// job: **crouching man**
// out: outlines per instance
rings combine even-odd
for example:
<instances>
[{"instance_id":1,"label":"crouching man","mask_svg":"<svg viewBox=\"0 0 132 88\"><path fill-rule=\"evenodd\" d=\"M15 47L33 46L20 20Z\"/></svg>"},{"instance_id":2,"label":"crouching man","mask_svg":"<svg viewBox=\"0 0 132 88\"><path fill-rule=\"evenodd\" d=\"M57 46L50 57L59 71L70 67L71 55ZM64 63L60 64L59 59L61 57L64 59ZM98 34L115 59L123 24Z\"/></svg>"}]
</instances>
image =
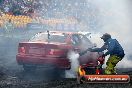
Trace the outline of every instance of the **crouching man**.
<instances>
[{"instance_id":1,"label":"crouching man","mask_svg":"<svg viewBox=\"0 0 132 88\"><path fill-rule=\"evenodd\" d=\"M89 49L89 51L94 52L101 52L105 50L107 50L107 52L102 56L104 57L108 55L110 55L110 56L107 61L106 64L107 66L105 70L105 74L116 74L116 70L115 67L118 62L122 60L125 54L124 55L124 51L122 47L116 39L112 39L110 34L106 33L104 34L102 34L104 35L100 38L103 39L104 43L104 45L100 48Z\"/></svg>"}]
</instances>

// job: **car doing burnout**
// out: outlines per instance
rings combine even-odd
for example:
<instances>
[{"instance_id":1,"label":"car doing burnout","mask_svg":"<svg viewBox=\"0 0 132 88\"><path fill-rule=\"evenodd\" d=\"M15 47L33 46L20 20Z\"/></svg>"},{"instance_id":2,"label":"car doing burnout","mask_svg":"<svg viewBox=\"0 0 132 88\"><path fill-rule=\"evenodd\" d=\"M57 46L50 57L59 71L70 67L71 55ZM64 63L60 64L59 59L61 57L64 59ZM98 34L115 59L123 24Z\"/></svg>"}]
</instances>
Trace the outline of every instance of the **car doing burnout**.
<instances>
[{"instance_id":1,"label":"car doing burnout","mask_svg":"<svg viewBox=\"0 0 132 88\"><path fill-rule=\"evenodd\" d=\"M47 31L45 32L40 32L38 33L34 36L27 42L23 42L19 43L18 49L18 53L16 57L17 61L19 65L23 65L24 70L29 70L41 66L52 66L59 69L67 70L71 68L71 64L70 60L67 55L69 51L75 51L80 52L88 48L89 47L93 47L93 43L91 43L86 34L75 32L65 32L51 31ZM89 52L89 53L82 56L80 56L79 61L80 64L84 64L88 62L94 65L97 65L97 61L94 59L92 58L97 58L98 54L93 52Z\"/></svg>"}]
</instances>

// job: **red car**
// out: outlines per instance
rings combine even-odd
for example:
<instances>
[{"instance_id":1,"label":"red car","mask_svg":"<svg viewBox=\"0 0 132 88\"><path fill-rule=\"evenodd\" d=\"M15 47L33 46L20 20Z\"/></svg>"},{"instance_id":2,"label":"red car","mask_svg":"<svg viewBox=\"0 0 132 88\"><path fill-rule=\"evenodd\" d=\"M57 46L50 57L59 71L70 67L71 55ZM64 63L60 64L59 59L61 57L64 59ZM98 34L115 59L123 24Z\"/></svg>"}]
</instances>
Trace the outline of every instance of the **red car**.
<instances>
[{"instance_id":1,"label":"red car","mask_svg":"<svg viewBox=\"0 0 132 88\"><path fill-rule=\"evenodd\" d=\"M69 59L68 57L67 59L67 55L69 51L75 51L79 52L83 51L89 47L94 47L93 45L87 37L87 36L82 33L74 32L65 32L51 31L47 31L45 32L41 32L37 34L33 37L27 42L23 42L19 43L18 49L18 53L16 57L17 61L19 65L23 65L24 70L28 71L29 70L32 68L33 69L40 66L52 66L58 69L64 70L62 71L69 70L71 67L71 63ZM93 59L98 57L98 55L97 53L89 52L89 53L82 56L80 56L79 61L80 64L85 64L89 62L90 63L94 65L97 65L97 60Z\"/></svg>"}]
</instances>

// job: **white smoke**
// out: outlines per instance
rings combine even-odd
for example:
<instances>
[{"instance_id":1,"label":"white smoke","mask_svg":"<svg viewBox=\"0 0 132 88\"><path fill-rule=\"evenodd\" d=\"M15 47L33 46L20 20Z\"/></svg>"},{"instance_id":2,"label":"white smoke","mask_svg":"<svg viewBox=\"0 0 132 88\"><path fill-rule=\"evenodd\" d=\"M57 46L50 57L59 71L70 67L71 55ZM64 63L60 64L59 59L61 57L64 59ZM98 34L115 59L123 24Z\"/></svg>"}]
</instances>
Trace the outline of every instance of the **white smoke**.
<instances>
[{"instance_id":1,"label":"white smoke","mask_svg":"<svg viewBox=\"0 0 132 88\"><path fill-rule=\"evenodd\" d=\"M73 51L69 51L68 56L69 60L70 58L71 65L71 69L66 71L66 78L76 78L77 70L79 66L78 57L79 59L79 54Z\"/></svg>"}]
</instances>

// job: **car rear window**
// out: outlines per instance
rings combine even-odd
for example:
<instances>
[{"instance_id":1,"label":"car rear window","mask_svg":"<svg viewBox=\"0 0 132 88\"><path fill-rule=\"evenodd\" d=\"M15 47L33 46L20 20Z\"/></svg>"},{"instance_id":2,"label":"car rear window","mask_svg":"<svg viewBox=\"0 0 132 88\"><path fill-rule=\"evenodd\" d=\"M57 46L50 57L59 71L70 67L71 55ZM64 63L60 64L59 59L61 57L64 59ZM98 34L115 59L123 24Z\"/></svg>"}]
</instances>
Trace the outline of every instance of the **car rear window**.
<instances>
[{"instance_id":1,"label":"car rear window","mask_svg":"<svg viewBox=\"0 0 132 88\"><path fill-rule=\"evenodd\" d=\"M65 35L61 34L50 34L48 38L48 34L46 33L39 33L37 34L30 39L29 41L34 42L42 41L43 42L54 42L65 43L66 37Z\"/></svg>"}]
</instances>

